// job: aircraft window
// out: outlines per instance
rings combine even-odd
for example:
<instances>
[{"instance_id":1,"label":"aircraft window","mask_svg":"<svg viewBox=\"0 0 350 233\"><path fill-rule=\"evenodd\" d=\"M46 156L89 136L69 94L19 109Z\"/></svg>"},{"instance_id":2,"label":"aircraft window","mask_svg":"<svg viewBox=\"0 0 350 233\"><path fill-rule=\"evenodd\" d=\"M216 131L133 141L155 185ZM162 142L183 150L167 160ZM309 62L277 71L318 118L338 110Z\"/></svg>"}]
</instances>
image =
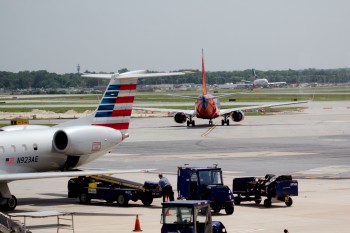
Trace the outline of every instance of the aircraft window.
<instances>
[{"instance_id":1,"label":"aircraft window","mask_svg":"<svg viewBox=\"0 0 350 233\"><path fill-rule=\"evenodd\" d=\"M38 145L37 144L33 144L33 148L35 151L38 150Z\"/></svg>"},{"instance_id":2,"label":"aircraft window","mask_svg":"<svg viewBox=\"0 0 350 233\"><path fill-rule=\"evenodd\" d=\"M16 148L15 145L11 145L11 148L13 152L16 152Z\"/></svg>"},{"instance_id":3,"label":"aircraft window","mask_svg":"<svg viewBox=\"0 0 350 233\"><path fill-rule=\"evenodd\" d=\"M22 148L23 152L26 152L27 150L27 146L24 144L22 144Z\"/></svg>"}]
</instances>

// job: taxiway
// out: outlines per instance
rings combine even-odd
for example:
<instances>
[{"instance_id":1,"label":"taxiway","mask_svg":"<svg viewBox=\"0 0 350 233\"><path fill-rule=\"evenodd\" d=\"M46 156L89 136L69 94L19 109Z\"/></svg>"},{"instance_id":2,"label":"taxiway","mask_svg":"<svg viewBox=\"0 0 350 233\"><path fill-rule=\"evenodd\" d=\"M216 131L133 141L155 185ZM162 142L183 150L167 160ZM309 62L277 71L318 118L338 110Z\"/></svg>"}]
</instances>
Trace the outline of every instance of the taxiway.
<instances>
[{"instance_id":1,"label":"taxiway","mask_svg":"<svg viewBox=\"0 0 350 233\"><path fill-rule=\"evenodd\" d=\"M217 125L211 127L206 120L196 120L196 128L178 125L170 118L132 118L130 136L110 154L90 164L90 168L126 169L145 168L156 168L168 177L176 191L176 167L184 164L199 165L208 165L217 164L224 170L224 182L231 187L233 178L245 176L263 176L268 173L277 174L290 174L299 181L299 196L294 198L293 207L286 207L283 203L267 208L250 203L243 203L235 208L235 214L228 216L223 213L214 215L212 219L223 221L229 233L267 232L282 232L286 228L291 232L306 232L310 233L331 232L347 232L349 228L348 213L350 206L350 102L308 102L306 111L258 117L248 117L242 122L221 127L219 119L213 122ZM67 199L67 178L18 181L10 183L10 189L18 199L17 211L37 211L48 210L71 211L76 213L74 218L75 232L130 232L134 229L135 217L138 213L143 232L160 232L160 199L155 200L151 207L144 207L141 202L131 203L130 207L119 207L101 202L95 202L91 205L79 205L77 199ZM118 175L119 177L141 182L148 180L158 181L156 173ZM38 232L51 232L46 229ZM50 220L42 219L40 223Z\"/></svg>"}]
</instances>

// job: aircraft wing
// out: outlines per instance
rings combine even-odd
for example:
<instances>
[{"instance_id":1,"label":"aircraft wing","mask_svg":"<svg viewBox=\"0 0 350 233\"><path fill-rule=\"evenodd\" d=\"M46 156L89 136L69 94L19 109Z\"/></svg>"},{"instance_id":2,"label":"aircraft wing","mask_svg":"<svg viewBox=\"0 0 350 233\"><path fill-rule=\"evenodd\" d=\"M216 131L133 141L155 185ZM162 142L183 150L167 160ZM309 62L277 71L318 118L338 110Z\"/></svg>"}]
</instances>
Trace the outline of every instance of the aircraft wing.
<instances>
[{"instance_id":1,"label":"aircraft wing","mask_svg":"<svg viewBox=\"0 0 350 233\"><path fill-rule=\"evenodd\" d=\"M186 114L187 115L189 115L194 116L196 112L195 110L188 110L174 109L158 108L147 108L133 107L134 110L152 111L157 112L167 112L171 114L174 114L178 112L182 112Z\"/></svg>"},{"instance_id":2,"label":"aircraft wing","mask_svg":"<svg viewBox=\"0 0 350 233\"><path fill-rule=\"evenodd\" d=\"M247 110L258 109L270 107L282 106L287 105L291 105L298 104L307 103L307 101L299 101L295 102L288 102L273 104L267 104L263 105L251 106L237 108L225 109L221 109L220 111L220 115L223 115L228 114L234 111L239 111L239 110L243 111Z\"/></svg>"},{"instance_id":3,"label":"aircraft wing","mask_svg":"<svg viewBox=\"0 0 350 233\"><path fill-rule=\"evenodd\" d=\"M220 98L230 96L236 95L233 93L224 93L222 94L221 94L213 96L213 98Z\"/></svg>"},{"instance_id":4,"label":"aircraft wing","mask_svg":"<svg viewBox=\"0 0 350 233\"><path fill-rule=\"evenodd\" d=\"M189 96L181 95L171 94L167 94L168 96L172 96L184 98L197 100L200 97L196 96ZM224 94L214 95L210 98L221 98L223 97L235 95L234 93L222 93Z\"/></svg>"},{"instance_id":5,"label":"aircraft wing","mask_svg":"<svg viewBox=\"0 0 350 233\"><path fill-rule=\"evenodd\" d=\"M134 71L118 74L119 73L109 74L83 74L82 77L98 78L103 79L110 79L113 77L118 77L119 79L124 78L122 79L133 78L141 78L158 77L175 76L184 75L187 73L183 72L175 72L155 73L146 73L146 71L144 70L140 70L138 71Z\"/></svg>"},{"instance_id":6,"label":"aircraft wing","mask_svg":"<svg viewBox=\"0 0 350 233\"><path fill-rule=\"evenodd\" d=\"M92 175L113 174L117 174L132 173L143 172L154 171L155 169L136 169L132 170L90 170L78 171L50 172L45 172L23 173L10 173L0 174L0 183L3 182L8 182L18 180L38 179L45 178L55 178L64 177L85 176Z\"/></svg>"}]
</instances>

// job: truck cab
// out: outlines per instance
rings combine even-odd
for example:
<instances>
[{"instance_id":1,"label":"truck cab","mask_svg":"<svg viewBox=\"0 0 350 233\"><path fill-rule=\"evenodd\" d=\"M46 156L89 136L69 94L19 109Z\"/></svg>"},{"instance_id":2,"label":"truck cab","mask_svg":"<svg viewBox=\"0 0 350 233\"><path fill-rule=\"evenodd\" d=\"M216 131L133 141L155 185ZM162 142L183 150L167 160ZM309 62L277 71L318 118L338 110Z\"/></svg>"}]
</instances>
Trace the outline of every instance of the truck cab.
<instances>
[{"instance_id":1,"label":"truck cab","mask_svg":"<svg viewBox=\"0 0 350 233\"><path fill-rule=\"evenodd\" d=\"M221 222L217 221L212 221L211 214L210 202L206 200L192 200L188 201L180 200L169 202L163 202L162 205L161 223L162 225L161 232L164 233L176 232L183 233L224 233L226 232L226 228Z\"/></svg>"},{"instance_id":2,"label":"truck cab","mask_svg":"<svg viewBox=\"0 0 350 233\"><path fill-rule=\"evenodd\" d=\"M193 167L185 166L183 167L178 167L177 181L178 199L197 200L209 200L212 208L214 212L220 212L221 209L225 209L226 214L231 215L234 211L233 199L234 199L233 195L229 187L223 184L222 172L221 168L217 168L216 166L210 167Z\"/></svg>"}]
</instances>

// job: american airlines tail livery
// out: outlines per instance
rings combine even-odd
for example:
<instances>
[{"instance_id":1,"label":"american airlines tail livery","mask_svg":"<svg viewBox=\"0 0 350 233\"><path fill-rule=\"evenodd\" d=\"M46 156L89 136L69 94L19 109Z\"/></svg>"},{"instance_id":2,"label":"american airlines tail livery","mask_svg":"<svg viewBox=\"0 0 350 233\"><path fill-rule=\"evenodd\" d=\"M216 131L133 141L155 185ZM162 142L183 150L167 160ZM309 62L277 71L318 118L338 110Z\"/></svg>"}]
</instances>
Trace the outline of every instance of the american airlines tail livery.
<instances>
[{"instance_id":1,"label":"american airlines tail livery","mask_svg":"<svg viewBox=\"0 0 350 233\"><path fill-rule=\"evenodd\" d=\"M82 75L87 77L104 78L110 79L109 84L95 112L91 115L79 119L71 120L53 127L34 125L27 125L7 126L0 129L0 206L5 209L12 210L17 206L17 200L15 196L11 194L8 186L8 182L18 180L75 176L84 175L91 175L113 173L119 173L134 172L137 170L107 171L73 171L73 169L88 163L111 151L111 149L128 137L128 131L137 82L138 78L182 75L185 74L180 72L168 73L147 73L144 71L134 71L120 74L96 74Z\"/></svg>"}]
</instances>

